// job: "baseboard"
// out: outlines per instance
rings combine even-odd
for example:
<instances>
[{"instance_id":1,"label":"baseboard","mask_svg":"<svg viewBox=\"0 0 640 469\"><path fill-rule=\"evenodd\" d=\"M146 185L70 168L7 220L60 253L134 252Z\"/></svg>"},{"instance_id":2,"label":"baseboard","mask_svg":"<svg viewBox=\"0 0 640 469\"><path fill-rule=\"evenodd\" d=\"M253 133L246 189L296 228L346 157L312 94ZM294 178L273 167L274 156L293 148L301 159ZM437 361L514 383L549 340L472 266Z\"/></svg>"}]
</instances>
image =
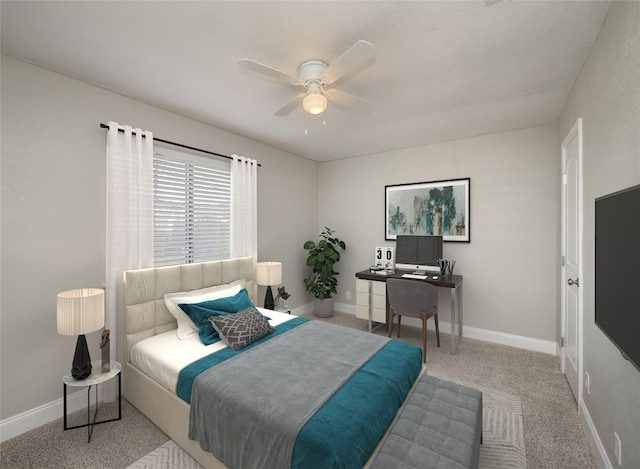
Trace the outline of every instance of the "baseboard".
<instances>
[{"instance_id":1,"label":"baseboard","mask_svg":"<svg viewBox=\"0 0 640 469\"><path fill-rule=\"evenodd\" d=\"M556 342L538 339L495 331L466 326L463 323L463 337L515 347L554 355L558 355L558 348ZM350 304L339 303L335 302L335 309L342 312L355 315L355 306ZM451 330L451 324L440 319L439 323L441 331L448 332ZM420 328L421 324L418 319L410 318L402 321ZM428 322L428 329L436 329L432 321Z\"/></svg>"},{"instance_id":2,"label":"baseboard","mask_svg":"<svg viewBox=\"0 0 640 469\"><path fill-rule=\"evenodd\" d=\"M463 337L465 337L514 347L553 355L557 355L557 349L556 342L532 338L529 337L482 329L463 325ZM450 325L441 321L441 328L446 327L446 331L450 329ZM446 326L442 325L447 324Z\"/></svg>"},{"instance_id":3,"label":"baseboard","mask_svg":"<svg viewBox=\"0 0 640 469\"><path fill-rule=\"evenodd\" d=\"M334 307L335 310L346 313L354 315L356 314L356 306L353 304L348 304L335 302ZM309 304L312 308L313 304Z\"/></svg>"},{"instance_id":4,"label":"baseboard","mask_svg":"<svg viewBox=\"0 0 640 469\"><path fill-rule=\"evenodd\" d=\"M63 416L63 399L61 398L51 402L40 406L17 415L0 421L0 442L3 442L32 429L58 419ZM67 395L67 403L69 413L79 410L86 407L86 394L83 390Z\"/></svg>"},{"instance_id":5,"label":"baseboard","mask_svg":"<svg viewBox=\"0 0 640 469\"><path fill-rule=\"evenodd\" d=\"M579 406L579 414L588 440L599 468L604 469L613 469L613 466L610 461L597 431L586 406L582 400Z\"/></svg>"},{"instance_id":6,"label":"baseboard","mask_svg":"<svg viewBox=\"0 0 640 469\"><path fill-rule=\"evenodd\" d=\"M309 303L296 308L291 309L291 313L298 316L313 312L313 303ZM355 307L354 310L353 314L355 315Z\"/></svg>"},{"instance_id":7,"label":"baseboard","mask_svg":"<svg viewBox=\"0 0 640 469\"><path fill-rule=\"evenodd\" d=\"M64 407L63 397L54 401L45 404L12 417L0 421L0 442L6 441L28 431L63 417ZM87 403L87 390L84 389L67 395L67 412L69 414L82 409L86 409ZM101 383L98 387L98 392L99 400L103 400L105 390ZM93 405L95 398L95 391L91 389L91 402Z\"/></svg>"}]
</instances>

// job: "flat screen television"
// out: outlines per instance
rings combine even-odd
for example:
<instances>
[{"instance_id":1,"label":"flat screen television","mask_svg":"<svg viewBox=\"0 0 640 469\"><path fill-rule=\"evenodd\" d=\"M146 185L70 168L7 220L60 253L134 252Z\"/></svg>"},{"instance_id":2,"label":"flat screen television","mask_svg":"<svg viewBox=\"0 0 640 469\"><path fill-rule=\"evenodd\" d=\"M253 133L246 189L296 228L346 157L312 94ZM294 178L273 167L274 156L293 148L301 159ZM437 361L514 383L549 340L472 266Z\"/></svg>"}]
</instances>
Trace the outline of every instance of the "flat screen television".
<instances>
[{"instance_id":1,"label":"flat screen television","mask_svg":"<svg viewBox=\"0 0 640 469\"><path fill-rule=\"evenodd\" d=\"M596 199L595 204L595 323L633 365L640 371L640 184Z\"/></svg>"},{"instance_id":2,"label":"flat screen television","mask_svg":"<svg viewBox=\"0 0 640 469\"><path fill-rule=\"evenodd\" d=\"M439 272L438 262L443 256L443 236L411 235L398 235L396 241L396 269L419 270L432 271Z\"/></svg>"}]
</instances>

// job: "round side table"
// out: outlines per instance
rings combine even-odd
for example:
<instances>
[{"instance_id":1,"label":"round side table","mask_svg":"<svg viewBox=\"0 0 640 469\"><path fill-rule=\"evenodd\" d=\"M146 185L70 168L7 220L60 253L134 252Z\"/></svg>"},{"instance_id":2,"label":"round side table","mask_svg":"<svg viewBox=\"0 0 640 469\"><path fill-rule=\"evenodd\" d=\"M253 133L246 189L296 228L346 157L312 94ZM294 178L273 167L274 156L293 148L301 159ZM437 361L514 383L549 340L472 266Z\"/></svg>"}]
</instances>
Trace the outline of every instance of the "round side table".
<instances>
[{"instance_id":1,"label":"round side table","mask_svg":"<svg viewBox=\"0 0 640 469\"><path fill-rule=\"evenodd\" d=\"M122 416L121 394L121 364L114 360L110 360L110 371L106 373L97 372L102 369L102 360L96 360L92 362L92 372L90 376L83 380L77 380L71 376L71 371L64 375L63 378L64 430L69 430L79 428L87 427L88 437L88 443L90 442L94 425L120 420ZM98 397L98 385L118 376L118 417L99 421L96 420L99 406ZM85 424L69 427L67 423L67 386L78 387L88 387L87 392L87 423ZM90 395L91 387L95 387L95 410L92 422L90 412Z\"/></svg>"}]
</instances>

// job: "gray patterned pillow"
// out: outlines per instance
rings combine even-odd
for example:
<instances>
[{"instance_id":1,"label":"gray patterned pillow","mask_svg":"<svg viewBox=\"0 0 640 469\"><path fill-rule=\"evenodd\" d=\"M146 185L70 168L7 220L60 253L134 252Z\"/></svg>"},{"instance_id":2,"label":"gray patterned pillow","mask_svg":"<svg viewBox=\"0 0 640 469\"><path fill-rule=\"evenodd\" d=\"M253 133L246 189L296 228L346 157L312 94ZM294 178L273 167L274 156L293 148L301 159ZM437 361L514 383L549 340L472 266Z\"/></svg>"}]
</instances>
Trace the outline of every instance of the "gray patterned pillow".
<instances>
[{"instance_id":1,"label":"gray patterned pillow","mask_svg":"<svg viewBox=\"0 0 640 469\"><path fill-rule=\"evenodd\" d=\"M211 323L223 342L233 349L237 351L275 331L264 316L254 308L249 307L239 312L223 316L213 316L209 318Z\"/></svg>"}]
</instances>

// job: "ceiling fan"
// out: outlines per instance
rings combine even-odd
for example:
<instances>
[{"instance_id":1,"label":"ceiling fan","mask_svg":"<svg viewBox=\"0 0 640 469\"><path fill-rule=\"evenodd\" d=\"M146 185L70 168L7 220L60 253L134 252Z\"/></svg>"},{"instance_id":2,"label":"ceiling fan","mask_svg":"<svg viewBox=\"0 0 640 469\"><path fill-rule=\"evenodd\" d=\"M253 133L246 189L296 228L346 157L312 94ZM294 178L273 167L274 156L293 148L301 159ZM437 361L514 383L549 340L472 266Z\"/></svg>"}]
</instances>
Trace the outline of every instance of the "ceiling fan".
<instances>
[{"instance_id":1,"label":"ceiling fan","mask_svg":"<svg viewBox=\"0 0 640 469\"><path fill-rule=\"evenodd\" d=\"M312 114L321 114L326 110L328 99L347 108L357 114L364 114L369 111L371 106L370 102L358 97L331 87L334 83L375 58L375 48L371 43L360 40L347 50L330 65L321 60L315 59L306 61L299 66L298 77L276 69L247 58L239 59L239 66L243 68L283 80L290 84L304 87L306 90L273 114L277 116L284 116L288 114L301 104L306 112Z\"/></svg>"}]
</instances>

